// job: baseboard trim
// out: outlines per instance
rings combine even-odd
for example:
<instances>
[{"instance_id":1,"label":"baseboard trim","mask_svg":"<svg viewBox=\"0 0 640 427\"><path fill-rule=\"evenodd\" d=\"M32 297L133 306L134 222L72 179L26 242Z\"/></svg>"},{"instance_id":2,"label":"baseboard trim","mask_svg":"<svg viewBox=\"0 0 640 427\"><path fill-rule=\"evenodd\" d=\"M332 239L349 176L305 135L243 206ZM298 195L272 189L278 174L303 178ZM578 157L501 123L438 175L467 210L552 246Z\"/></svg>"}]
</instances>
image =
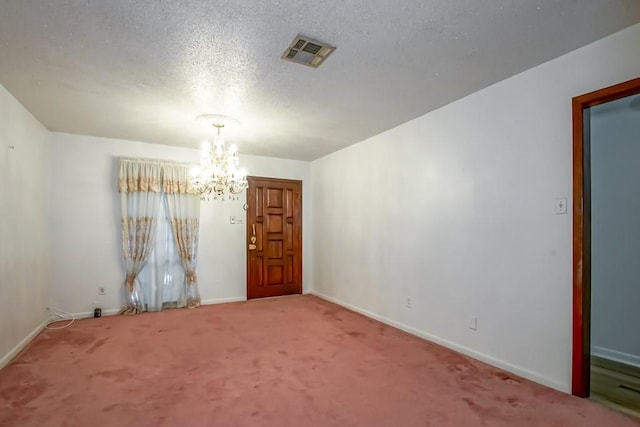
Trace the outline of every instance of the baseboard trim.
<instances>
[{"instance_id":1,"label":"baseboard trim","mask_svg":"<svg viewBox=\"0 0 640 427\"><path fill-rule=\"evenodd\" d=\"M93 311L89 312L68 313L76 319L93 318L95 313ZM119 309L103 309L101 315L104 316L109 316L119 314L121 310ZM64 321L68 319L62 319L52 316L50 322L54 321L58 322L59 321Z\"/></svg>"},{"instance_id":2,"label":"baseboard trim","mask_svg":"<svg viewBox=\"0 0 640 427\"><path fill-rule=\"evenodd\" d=\"M238 302L246 301L248 299L245 297L228 297L226 298L222 298L210 299L201 301L201 305L210 305L227 303Z\"/></svg>"},{"instance_id":3,"label":"baseboard trim","mask_svg":"<svg viewBox=\"0 0 640 427\"><path fill-rule=\"evenodd\" d=\"M231 297L227 298L222 298L203 300L201 301L201 305L211 305L215 304L235 302L246 301L246 297ZM90 318L94 317L93 311L89 312L69 313L77 319ZM102 316L107 316L116 315L120 313L121 309L102 309Z\"/></svg>"},{"instance_id":4,"label":"baseboard trim","mask_svg":"<svg viewBox=\"0 0 640 427\"><path fill-rule=\"evenodd\" d=\"M601 358L615 361L624 364L634 366L640 368L640 357L630 354L622 352L599 346L592 346L591 353L593 355Z\"/></svg>"},{"instance_id":5,"label":"baseboard trim","mask_svg":"<svg viewBox=\"0 0 640 427\"><path fill-rule=\"evenodd\" d=\"M447 340L440 337L412 327L345 302L336 298L321 293L316 291L310 291L309 293L358 313L426 340L433 342L470 357L493 366L510 372L514 374L540 384L566 393L570 393L569 385L563 384L536 373L466 347Z\"/></svg>"},{"instance_id":6,"label":"baseboard trim","mask_svg":"<svg viewBox=\"0 0 640 427\"><path fill-rule=\"evenodd\" d=\"M20 353L31 341L36 336L44 329L49 320L47 319L41 323L33 330L22 340L12 349L5 355L0 360L0 369L1 369L10 363L12 359Z\"/></svg>"}]
</instances>

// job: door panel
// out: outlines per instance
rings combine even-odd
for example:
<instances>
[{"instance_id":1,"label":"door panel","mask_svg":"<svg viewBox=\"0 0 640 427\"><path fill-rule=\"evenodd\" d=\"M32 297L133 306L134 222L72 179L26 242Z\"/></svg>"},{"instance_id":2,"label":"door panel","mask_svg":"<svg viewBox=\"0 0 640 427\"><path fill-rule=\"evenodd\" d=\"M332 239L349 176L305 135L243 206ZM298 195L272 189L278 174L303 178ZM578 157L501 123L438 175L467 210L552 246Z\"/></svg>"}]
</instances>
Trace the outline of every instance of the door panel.
<instances>
[{"instance_id":1,"label":"door panel","mask_svg":"<svg viewBox=\"0 0 640 427\"><path fill-rule=\"evenodd\" d=\"M252 177L248 177L249 187L247 191L247 299L302 293L302 238L301 195L302 181Z\"/></svg>"}]
</instances>

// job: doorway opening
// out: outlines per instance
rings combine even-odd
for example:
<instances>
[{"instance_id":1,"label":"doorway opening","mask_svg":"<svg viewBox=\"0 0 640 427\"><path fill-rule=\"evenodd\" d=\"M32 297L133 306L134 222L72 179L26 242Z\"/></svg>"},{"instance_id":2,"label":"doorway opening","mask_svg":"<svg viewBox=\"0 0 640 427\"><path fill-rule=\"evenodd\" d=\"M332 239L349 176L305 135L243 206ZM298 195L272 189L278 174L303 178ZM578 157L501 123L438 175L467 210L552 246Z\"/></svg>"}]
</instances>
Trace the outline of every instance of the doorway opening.
<instances>
[{"instance_id":1,"label":"doorway opening","mask_svg":"<svg viewBox=\"0 0 640 427\"><path fill-rule=\"evenodd\" d=\"M640 77L629 81L573 98L572 102L573 124L573 349L572 372L572 393L577 396L588 397L594 392L600 393L603 383L616 390L612 393L627 396L620 398L614 396L611 400L632 398L637 393L640 402L640 389L626 369L598 355L592 354L593 343L592 312L594 308L592 298L595 290L601 293L598 288L592 286L598 282L602 286L602 262L600 245L596 252L598 259L593 258L593 243L602 244L602 237L609 231L597 222L595 229L593 220L602 221L603 204L607 201L601 196L617 186L611 186L606 192L599 187L600 181L592 184L593 172L599 177L603 172L602 162L593 164L591 155L601 155L599 151L592 151L599 146L592 146L592 137L591 108L610 103L640 94ZM618 255L611 253L612 260Z\"/></svg>"}]
</instances>

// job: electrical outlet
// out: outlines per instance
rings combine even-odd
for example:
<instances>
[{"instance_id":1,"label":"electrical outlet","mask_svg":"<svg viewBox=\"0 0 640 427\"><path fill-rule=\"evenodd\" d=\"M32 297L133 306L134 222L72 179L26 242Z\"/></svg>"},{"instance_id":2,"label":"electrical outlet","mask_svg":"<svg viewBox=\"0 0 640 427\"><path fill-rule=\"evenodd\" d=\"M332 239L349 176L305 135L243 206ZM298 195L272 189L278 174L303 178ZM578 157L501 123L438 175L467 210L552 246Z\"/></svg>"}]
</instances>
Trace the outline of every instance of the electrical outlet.
<instances>
[{"instance_id":1,"label":"electrical outlet","mask_svg":"<svg viewBox=\"0 0 640 427\"><path fill-rule=\"evenodd\" d=\"M412 308L412 301L410 297L407 297L406 302L406 308Z\"/></svg>"},{"instance_id":2,"label":"electrical outlet","mask_svg":"<svg viewBox=\"0 0 640 427\"><path fill-rule=\"evenodd\" d=\"M471 316L469 320L469 329L474 330L474 331L477 330L477 317L473 316Z\"/></svg>"},{"instance_id":3,"label":"electrical outlet","mask_svg":"<svg viewBox=\"0 0 640 427\"><path fill-rule=\"evenodd\" d=\"M98 287L98 294L101 295L105 295L105 287Z\"/></svg>"}]
</instances>

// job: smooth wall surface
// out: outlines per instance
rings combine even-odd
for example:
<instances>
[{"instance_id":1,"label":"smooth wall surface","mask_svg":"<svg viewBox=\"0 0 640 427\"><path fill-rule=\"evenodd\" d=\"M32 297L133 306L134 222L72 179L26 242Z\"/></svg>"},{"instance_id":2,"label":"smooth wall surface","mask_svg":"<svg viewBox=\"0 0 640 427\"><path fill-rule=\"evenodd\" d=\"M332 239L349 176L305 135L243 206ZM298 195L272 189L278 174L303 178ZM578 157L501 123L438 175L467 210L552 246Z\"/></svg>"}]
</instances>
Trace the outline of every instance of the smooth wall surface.
<instances>
[{"instance_id":1,"label":"smooth wall surface","mask_svg":"<svg viewBox=\"0 0 640 427\"><path fill-rule=\"evenodd\" d=\"M50 244L48 223L49 211L48 197L49 159L48 132L15 98L0 85L0 203L3 218L0 222L0 361L45 320L49 289L51 267L49 254Z\"/></svg>"},{"instance_id":2,"label":"smooth wall surface","mask_svg":"<svg viewBox=\"0 0 640 427\"><path fill-rule=\"evenodd\" d=\"M636 95L591 108L591 185L592 223L591 228L592 260L591 293L592 299L591 340L592 354L640 366L640 282L638 278L638 267L640 259L640 172L640 95Z\"/></svg>"},{"instance_id":3,"label":"smooth wall surface","mask_svg":"<svg viewBox=\"0 0 640 427\"><path fill-rule=\"evenodd\" d=\"M199 163L199 150L127 141L58 133L52 133L51 168L51 180L53 284L52 297L54 305L69 312L82 313L92 311L95 301L105 310L118 310L123 303L124 268L122 258L120 219L120 198L117 192L117 160L119 156L161 159ZM204 302L244 299L246 295L245 211L241 208L246 199L244 192L240 201L202 201L198 272L201 296ZM311 242L312 229L309 190L309 163L305 162L250 156L240 156L241 165L252 175L303 180L303 289L311 289ZM228 218L233 215L242 220L242 224L231 225ZM106 296L97 295L99 286L106 287Z\"/></svg>"},{"instance_id":4,"label":"smooth wall surface","mask_svg":"<svg viewBox=\"0 0 640 427\"><path fill-rule=\"evenodd\" d=\"M513 77L365 141L312 162L314 218L314 287L315 291L484 360L560 390L569 390L571 371L572 258L571 197L571 97L640 76L640 24ZM568 198L569 213L562 215L555 214L556 198ZM477 317L477 331L468 328Z\"/></svg>"}]
</instances>

